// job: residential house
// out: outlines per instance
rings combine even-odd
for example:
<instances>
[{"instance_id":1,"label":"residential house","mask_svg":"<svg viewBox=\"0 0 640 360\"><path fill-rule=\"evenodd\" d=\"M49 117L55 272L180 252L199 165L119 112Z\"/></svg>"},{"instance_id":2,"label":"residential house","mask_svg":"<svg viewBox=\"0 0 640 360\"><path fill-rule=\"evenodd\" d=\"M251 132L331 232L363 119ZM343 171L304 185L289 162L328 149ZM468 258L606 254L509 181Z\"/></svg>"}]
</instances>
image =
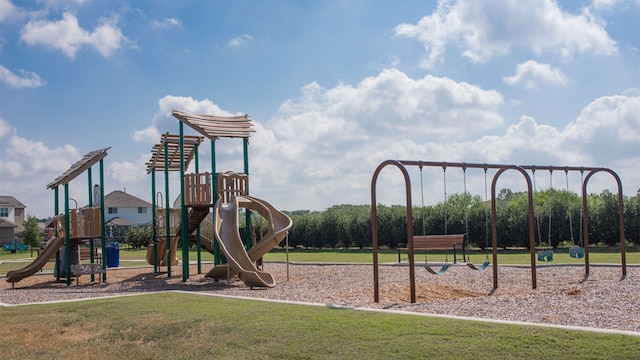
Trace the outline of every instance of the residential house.
<instances>
[{"instance_id":1,"label":"residential house","mask_svg":"<svg viewBox=\"0 0 640 360\"><path fill-rule=\"evenodd\" d=\"M113 222L122 224L127 222L133 225L141 225L151 223L153 214L152 209L152 204L137 197L120 190L116 190L106 195L104 199L105 219L107 223Z\"/></svg>"},{"instance_id":2,"label":"residential house","mask_svg":"<svg viewBox=\"0 0 640 360\"><path fill-rule=\"evenodd\" d=\"M15 236L21 236L22 232L24 231L25 213L26 206L15 198L11 196L0 196L0 246L14 241Z\"/></svg>"}]
</instances>

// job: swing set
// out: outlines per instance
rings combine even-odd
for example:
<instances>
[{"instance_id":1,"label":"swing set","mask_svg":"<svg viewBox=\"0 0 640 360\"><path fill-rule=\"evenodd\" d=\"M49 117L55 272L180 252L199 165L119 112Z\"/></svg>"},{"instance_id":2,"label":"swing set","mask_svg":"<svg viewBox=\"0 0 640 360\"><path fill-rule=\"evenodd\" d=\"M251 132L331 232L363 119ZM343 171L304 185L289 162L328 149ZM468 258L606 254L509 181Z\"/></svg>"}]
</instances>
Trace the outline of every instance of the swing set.
<instances>
[{"instance_id":1,"label":"swing set","mask_svg":"<svg viewBox=\"0 0 640 360\"><path fill-rule=\"evenodd\" d=\"M414 252L416 249L427 250L453 250L454 265L457 260L456 251L459 244L463 255L463 260L469 268L479 271L486 269L490 263L488 254L484 263L480 266L475 266L472 262L468 261L465 252L465 248L469 231L469 207L465 205L465 233L450 235L448 234L447 189L446 171L448 167L443 163L443 187L444 199L443 203L444 225L444 235L426 235L424 212L422 216L422 236L414 236ZM436 275L442 275L449 269L448 254L445 255L445 264L438 270L433 269L429 264L427 260L427 255L426 251L424 255L425 261L424 268L430 273ZM423 209L424 207L423 163L419 165L420 177L421 203ZM467 200L466 164L462 166L463 173L464 196ZM488 235L487 214L485 211L485 242L488 249ZM485 201L486 199L486 168L485 170Z\"/></svg>"},{"instance_id":2,"label":"swing set","mask_svg":"<svg viewBox=\"0 0 640 360\"><path fill-rule=\"evenodd\" d=\"M484 270L492 264L493 276L493 288L498 289L497 227L496 184L501 175L507 171L515 171L520 173L526 181L528 202L528 233L530 254L532 290L537 288L536 267L536 258L537 250L536 245L532 182L528 170L535 174L535 169L541 169L551 171L555 170L574 171L589 172L582 180L582 221L581 239L575 251L577 259L582 252L585 263L585 274L589 275L589 255L587 191L587 185L590 178L597 173L602 172L609 173L617 182L618 190L619 223L622 277L626 278L626 258L624 224L624 214L622 184L620 178L613 170L606 168L572 167L568 166L531 166L496 164L485 164L421 161L407 160L386 160L379 164L373 175L371 185L371 200L374 292L374 301L379 303L378 225L376 191L378 177L383 169L389 166L393 166L399 169L405 180L406 213L407 225L407 249L409 261L410 303L416 303L415 274L415 241L416 237L413 233L413 226L411 184L407 166L418 166L421 171L421 181L422 203L424 207L422 168L426 166L443 168L445 203L445 236L447 231L446 196L446 167L455 167L463 169L466 196L466 168L473 168L485 169L485 202L488 198L487 189L487 169L497 169L491 184L491 217L492 261L486 260L479 268L468 261L467 266L475 270ZM425 259L425 269L432 274L443 275L449 268L448 260L439 271L429 267ZM468 210L467 208L466 223L466 229L468 233ZM488 214L485 213L485 223L488 224ZM488 246L488 227L486 227L486 237Z\"/></svg>"},{"instance_id":3,"label":"swing set","mask_svg":"<svg viewBox=\"0 0 640 360\"><path fill-rule=\"evenodd\" d=\"M548 201L548 233L547 244L544 244L542 240L542 233L540 227L540 213L536 211L536 222L538 237L538 242L541 248L547 246L547 249L538 250L537 255L538 261L544 261L549 262L553 261L552 238L552 227L553 201ZM567 217L569 225L570 237L572 246L569 249L569 254L571 258L583 259L585 253L583 245L582 230L582 213L579 219L580 219L579 234L579 240L576 245L573 226L572 213L570 206L567 206ZM566 166L564 170L565 175L566 191L570 193L569 180L569 170ZM538 190L536 184L536 167L532 166L532 176L534 188L534 193L537 194ZM549 189L553 189L553 169L549 169ZM584 182L584 169L580 168L581 178L581 184Z\"/></svg>"}]
</instances>

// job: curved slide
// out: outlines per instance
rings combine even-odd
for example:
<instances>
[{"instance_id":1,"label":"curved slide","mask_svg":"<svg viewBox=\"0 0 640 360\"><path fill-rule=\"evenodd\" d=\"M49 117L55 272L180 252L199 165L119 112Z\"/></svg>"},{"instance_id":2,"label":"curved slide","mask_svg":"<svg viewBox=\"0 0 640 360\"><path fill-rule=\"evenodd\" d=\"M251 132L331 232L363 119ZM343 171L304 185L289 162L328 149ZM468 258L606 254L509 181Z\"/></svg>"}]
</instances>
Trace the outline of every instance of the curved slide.
<instances>
[{"instance_id":1,"label":"curved slide","mask_svg":"<svg viewBox=\"0 0 640 360\"><path fill-rule=\"evenodd\" d=\"M219 278L229 278L236 275L248 286L255 287L275 287L275 281L272 274L258 270L254 262L262 257L281 242L284 238L292 223L290 218L265 201L247 196L232 197L230 203L223 203L219 199L214 210L214 228L215 236L228 263L216 266L205 276ZM256 211L269 221L270 228L265 237L247 252L241 239L238 228L238 207L245 208Z\"/></svg>"},{"instance_id":2,"label":"curved slide","mask_svg":"<svg viewBox=\"0 0 640 360\"><path fill-rule=\"evenodd\" d=\"M45 248L32 263L23 268L7 272L5 281L14 283L32 275L39 271L48 263L51 258L55 257L55 255L65 244L65 237L58 237L47 242Z\"/></svg>"}]
</instances>

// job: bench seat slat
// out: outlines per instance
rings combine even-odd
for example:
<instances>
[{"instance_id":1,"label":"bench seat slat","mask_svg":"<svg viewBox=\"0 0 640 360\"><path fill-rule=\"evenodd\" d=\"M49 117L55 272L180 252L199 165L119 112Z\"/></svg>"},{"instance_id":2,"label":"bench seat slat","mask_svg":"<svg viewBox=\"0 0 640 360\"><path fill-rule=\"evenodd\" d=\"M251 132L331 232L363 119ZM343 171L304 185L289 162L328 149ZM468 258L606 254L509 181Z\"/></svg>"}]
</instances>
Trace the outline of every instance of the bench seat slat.
<instances>
[{"instance_id":1,"label":"bench seat slat","mask_svg":"<svg viewBox=\"0 0 640 360\"><path fill-rule=\"evenodd\" d=\"M464 252L464 245L466 238L466 234L450 234L446 235L418 235L413 237L413 245L414 251L445 250L452 250L454 254L454 264L456 261L456 254L457 250L462 250L464 260L466 261L466 256ZM401 251L409 251L408 247L397 247L398 255L398 262L401 262Z\"/></svg>"}]
</instances>

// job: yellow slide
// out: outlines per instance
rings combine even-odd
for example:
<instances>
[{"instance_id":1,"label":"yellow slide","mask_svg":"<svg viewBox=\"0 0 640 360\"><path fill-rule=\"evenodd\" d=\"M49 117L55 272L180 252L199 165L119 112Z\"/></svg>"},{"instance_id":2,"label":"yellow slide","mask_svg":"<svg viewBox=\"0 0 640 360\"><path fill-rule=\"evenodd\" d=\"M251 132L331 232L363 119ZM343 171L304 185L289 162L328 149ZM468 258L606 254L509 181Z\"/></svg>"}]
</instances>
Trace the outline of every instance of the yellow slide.
<instances>
[{"instance_id":1,"label":"yellow slide","mask_svg":"<svg viewBox=\"0 0 640 360\"><path fill-rule=\"evenodd\" d=\"M32 275L41 270L55 255L65 244L65 237L58 237L47 242L47 244L45 248L32 263L20 269L9 271L6 275L6 281L14 283Z\"/></svg>"},{"instance_id":2,"label":"yellow slide","mask_svg":"<svg viewBox=\"0 0 640 360\"><path fill-rule=\"evenodd\" d=\"M232 198L230 202L225 204L219 200L214 210L214 231L221 250L228 262L227 264L216 265L206 276L217 278L229 278L237 275L247 285L253 287L275 287L275 281L270 273L263 272L256 268L255 262L280 243L284 238L292 225L291 219L283 213L279 211L266 201L247 196L238 196ZM269 221L269 230L262 240L260 241L247 252L241 239L238 228L238 207L240 207L256 211L263 217Z\"/></svg>"}]
</instances>

